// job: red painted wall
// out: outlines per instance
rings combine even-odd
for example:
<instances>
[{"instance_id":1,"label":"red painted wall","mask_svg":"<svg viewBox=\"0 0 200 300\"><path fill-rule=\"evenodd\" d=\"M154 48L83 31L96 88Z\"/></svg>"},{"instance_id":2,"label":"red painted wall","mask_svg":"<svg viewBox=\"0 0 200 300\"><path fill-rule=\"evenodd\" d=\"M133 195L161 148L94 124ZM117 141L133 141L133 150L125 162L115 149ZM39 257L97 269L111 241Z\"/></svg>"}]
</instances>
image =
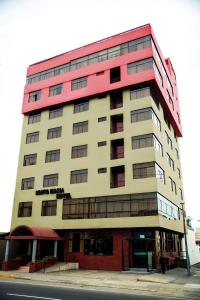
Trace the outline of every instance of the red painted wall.
<instances>
[{"instance_id":1,"label":"red painted wall","mask_svg":"<svg viewBox=\"0 0 200 300\"><path fill-rule=\"evenodd\" d=\"M125 238L132 236L130 230L119 230L114 232L113 233L113 256L103 256L93 255L95 256L84 255L84 253L68 253L66 259L67 262L75 262L73 261L79 262L79 265L80 269L102 270L115 271L121 271L122 269L122 239Z\"/></svg>"},{"instance_id":2,"label":"red painted wall","mask_svg":"<svg viewBox=\"0 0 200 300\"><path fill-rule=\"evenodd\" d=\"M27 75L32 75L51 68L65 64L74 59L79 58L92 53L116 46L117 45L151 34L155 43L158 52L165 68L167 74L173 87L174 93L170 95L174 104L174 111L167 98L167 86L163 76L163 86L160 85L153 70L149 70L135 74L128 75L127 68L127 64L132 62L137 61L154 56L151 47L117 57L116 58L85 67L35 83L29 84L25 86L22 113L27 113L54 105L64 103L78 99L92 96L112 90L131 86L138 83L142 83L148 81L154 81L160 90L161 96L160 100L176 132L177 136L182 136L182 129L177 118L177 112L180 116L176 81L173 69L169 59L164 59L153 32L151 26L148 24L138 28L107 38L57 56L29 66L27 71ZM78 78L88 76L88 82L87 87L77 90L71 92L71 80ZM110 83L110 69L117 66L121 66L121 81L111 84ZM62 94L54 97L48 97L49 87L63 82L63 87ZM30 103L28 101L29 93L37 90L41 90L41 98L39 101ZM102 75L96 76L96 72L104 72ZM157 62L157 66L162 76L162 71Z\"/></svg>"}]
</instances>

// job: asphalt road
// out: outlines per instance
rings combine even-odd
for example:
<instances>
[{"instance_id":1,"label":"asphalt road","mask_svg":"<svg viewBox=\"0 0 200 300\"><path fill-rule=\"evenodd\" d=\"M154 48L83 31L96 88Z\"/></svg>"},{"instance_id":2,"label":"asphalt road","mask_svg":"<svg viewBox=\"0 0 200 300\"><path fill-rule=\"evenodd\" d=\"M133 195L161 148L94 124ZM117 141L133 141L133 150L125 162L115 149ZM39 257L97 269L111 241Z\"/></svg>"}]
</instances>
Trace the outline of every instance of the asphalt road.
<instances>
[{"instance_id":1,"label":"asphalt road","mask_svg":"<svg viewBox=\"0 0 200 300\"><path fill-rule=\"evenodd\" d=\"M36 283L32 284L24 283L14 283L10 281L2 281L0 284L0 300L60 300L114 300L112 299L119 300L157 300L161 300L167 299L162 297L146 296L141 295L125 294L109 292L85 290L86 289L77 289L65 288L57 286L49 286L41 285Z\"/></svg>"}]
</instances>

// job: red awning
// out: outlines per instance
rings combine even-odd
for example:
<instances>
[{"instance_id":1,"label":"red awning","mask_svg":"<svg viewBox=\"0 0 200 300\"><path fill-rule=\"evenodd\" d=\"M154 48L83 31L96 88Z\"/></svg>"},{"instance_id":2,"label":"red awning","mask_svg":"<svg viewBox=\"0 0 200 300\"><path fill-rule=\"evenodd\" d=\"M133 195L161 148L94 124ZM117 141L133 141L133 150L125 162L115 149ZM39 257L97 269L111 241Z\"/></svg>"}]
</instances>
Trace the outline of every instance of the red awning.
<instances>
[{"instance_id":1,"label":"red awning","mask_svg":"<svg viewBox=\"0 0 200 300\"><path fill-rule=\"evenodd\" d=\"M48 240L62 240L64 239L59 237L59 236L53 229L49 228L36 227L28 226L22 225L24 226L19 226L14 229L10 232L10 235L6 237L6 239L13 240L22 240L26 239Z\"/></svg>"}]
</instances>

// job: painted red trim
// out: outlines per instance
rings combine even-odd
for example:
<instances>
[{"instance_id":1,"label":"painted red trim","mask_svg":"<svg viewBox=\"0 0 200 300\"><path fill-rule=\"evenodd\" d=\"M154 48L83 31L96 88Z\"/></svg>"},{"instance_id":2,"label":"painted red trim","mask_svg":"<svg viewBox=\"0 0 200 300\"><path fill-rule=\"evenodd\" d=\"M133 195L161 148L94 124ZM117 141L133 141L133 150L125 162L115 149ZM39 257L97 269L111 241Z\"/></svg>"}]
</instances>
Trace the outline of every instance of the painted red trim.
<instances>
[{"instance_id":1,"label":"painted red trim","mask_svg":"<svg viewBox=\"0 0 200 300\"><path fill-rule=\"evenodd\" d=\"M32 75L45 70L68 63L70 61L84 56L99 51L151 34L154 42L174 91L173 95L169 92L174 104L174 111L167 99L167 85L163 78L163 86L161 86L156 77L155 73L151 70L135 74L128 75L127 70L127 64L131 62L138 61L146 58L153 57L153 52L151 47L117 57L111 60L108 60L88 66L60 75L41 81L35 83L29 84L25 86L22 113L26 114L38 110L48 108L55 105L62 104L79 99L87 97L93 97L96 95L117 89L120 89L132 86L136 84L152 81L158 86L161 96L161 102L164 108L165 112L174 128L177 136L182 136L182 130L181 125L178 121L177 114L180 116L178 97L175 74L169 58L165 59L163 56L150 24L149 24L118 34L96 42L34 64L28 67L27 75ZM88 77L87 87L77 90L71 92L71 80L86 76ZM110 84L110 69L119 66L121 69L121 80L113 84ZM62 94L53 97L49 97L49 87L61 83L63 84ZM41 99L36 102L28 103L29 93L37 90L41 90ZM157 62L157 66L162 76L162 72ZM100 72L104 72L98 76L95 75Z\"/></svg>"}]
</instances>

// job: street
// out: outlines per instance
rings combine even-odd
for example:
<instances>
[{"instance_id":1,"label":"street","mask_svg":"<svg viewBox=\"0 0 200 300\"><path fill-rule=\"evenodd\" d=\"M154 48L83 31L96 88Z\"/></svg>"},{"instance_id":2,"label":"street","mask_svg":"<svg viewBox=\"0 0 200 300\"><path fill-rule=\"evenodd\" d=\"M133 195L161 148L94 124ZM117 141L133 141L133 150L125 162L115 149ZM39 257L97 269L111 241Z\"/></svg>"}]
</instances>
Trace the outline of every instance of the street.
<instances>
[{"instance_id":1,"label":"street","mask_svg":"<svg viewBox=\"0 0 200 300\"><path fill-rule=\"evenodd\" d=\"M57 300L113 300L114 297L117 300L151 300L156 299L161 300L168 299L165 297L145 296L141 295L125 294L113 292L94 291L82 289L78 289L66 288L58 286L42 285L38 283L31 284L22 282L4 281L0 281L0 300L22 300L26 299ZM171 299L177 299L169 297Z\"/></svg>"}]
</instances>

